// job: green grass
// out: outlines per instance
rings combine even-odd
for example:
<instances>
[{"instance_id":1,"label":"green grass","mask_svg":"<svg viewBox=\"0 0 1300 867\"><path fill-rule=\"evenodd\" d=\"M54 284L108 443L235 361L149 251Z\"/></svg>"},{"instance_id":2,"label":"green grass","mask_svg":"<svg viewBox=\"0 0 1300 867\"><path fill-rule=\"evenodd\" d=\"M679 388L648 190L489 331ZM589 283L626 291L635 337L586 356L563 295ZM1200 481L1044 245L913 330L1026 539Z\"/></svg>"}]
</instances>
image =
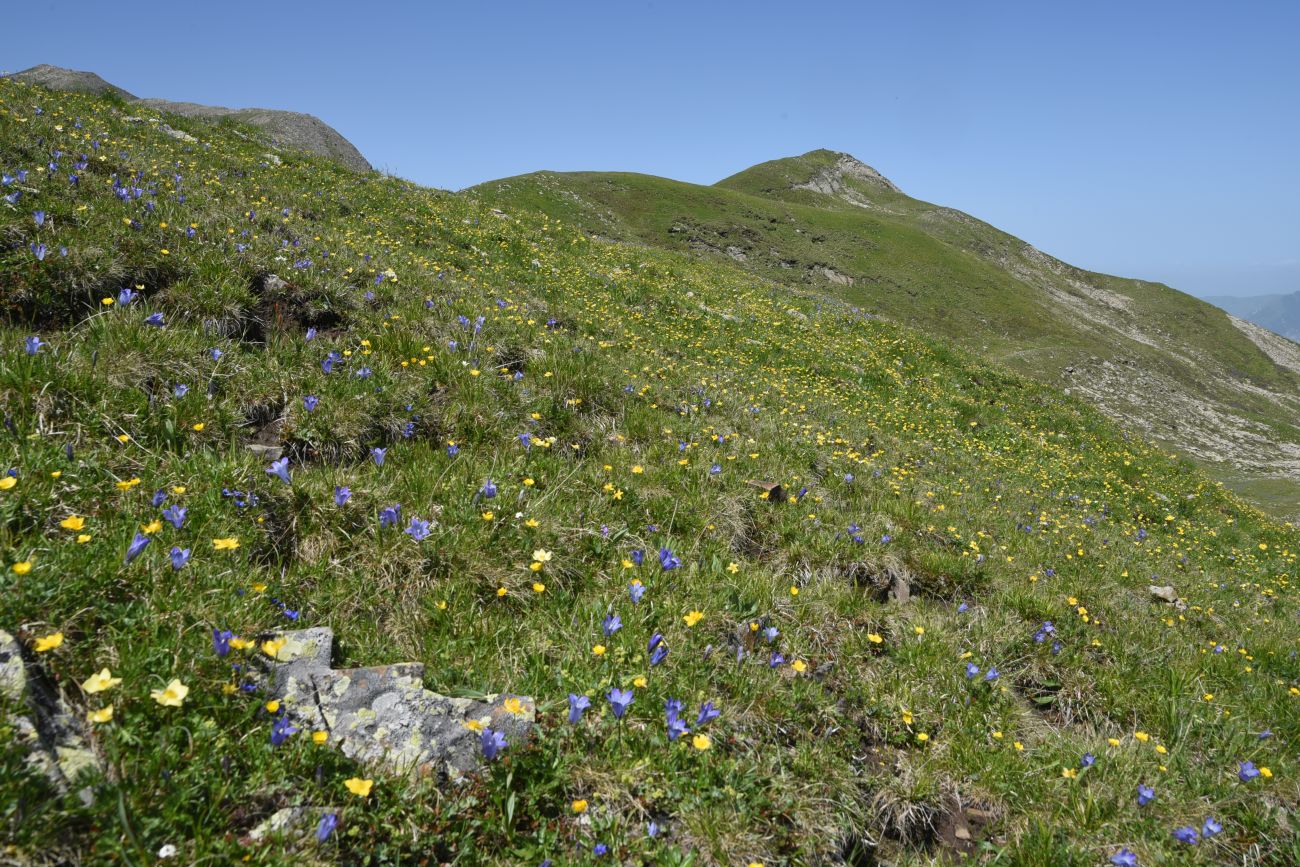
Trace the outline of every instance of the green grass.
<instances>
[{"instance_id":1,"label":"green grass","mask_svg":"<svg viewBox=\"0 0 1300 867\"><path fill-rule=\"evenodd\" d=\"M528 208L501 216L482 203L285 152L279 166L234 129L168 118L202 140L189 146L121 117L110 103L0 82L0 169L30 171L1 228L3 459L15 483L0 492L0 546L6 583L0 620L27 644L61 632L63 645L35 656L79 715L112 702L115 717L90 733L105 770L89 779L91 803L56 794L22 762L11 725L0 726L7 856L36 863L152 863L160 846L176 845L179 863L540 863L932 863L950 856L941 831L959 804L979 811L974 858L992 864L1099 864L1124 845L1148 863L1294 862L1297 786L1296 535L1167 453L1119 430L1084 403L815 291L790 290L680 253L606 244ZM265 695L240 691L245 676L211 651L213 627L251 638L290 625L283 608L337 633L336 666L422 661L434 691L526 693L539 703L536 731L465 787L385 776L298 735L273 749ZM247 832L281 806L338 811L341 826L329 842L248 841ZM663 702L719 705L706 750L665 737ZM378 525L380 508L437 521L424 543ZM1194 848L1174 841L1171 829L1214 816L1226 831ZM289 485L244 446L278 441L291 457ZM183 707L160 707L148 695L177 677L191 688ZM634 687L635 704L619 724L602 697L611 686ZM1147 584L1171 582L1190 605L1184 612L1148 599ZM78 684L107 665L122 685L90 696ZM593 707L579 726L565 722L568 693L591 695ZM651 668L646 643L658 631L672 648L666 662ZM764 500L749 480L779 481L795 499ZM342 782L355 774L376 779L370 798L350 796ZM908 604L883 601L891 575L911 585ZM1238 782L1238 760L1269 767L1272 778ZM188 509L183 527L152 526L172 503ZM152 541L131 564L123 555L142 526ZM124 287L143 286L135 303L101 304ZM967 663L1000 671L996 681L965 677ZM1133 802L1139 782L1159 793L1147 808ZM179 572L168 561L173 545L193 552ZM612 611L625 625L606 639L600 623ZM538 548L554 555L539 573L528 568ZM661 568L661 547L680 557L680 568ZM628 599L632 580L648 588L639 605ZM32 333L47 343L35 356L23 350ZM143 192L114 196L114 177Z\"/></svg>"},{"instance_id":2,"label":"green grass","mask_svg":"<svg viewBox=\"0 0 1300 867\"><path fill-rule=\"evenodd\" d=\"M1080 368L1085 381L1100 358L1126 374L1125 387L1099 386L1113 417L1136 420L1175 449L1196 448L1224 435L1238 441L1236 447L1211 446L1204 463L1268 484L1276 479L1282 449L1259 444L1258 433L1276 443L1300 443L1294 419L1300 408L1300 376L1274 363L1215 307L1157 283L1113 277L1035 258L1020 240L967 215L852 178L846 185L868 208L797 186L834 165L840 154L818 150L798 157L764 163L707 187L631 173L537 173L483 184L469 191L498 208L539 210L598 235L698 255L737 266L775 283L809 288L955 343L1050 385L1066 385L1065 369ZM1236 418L1256 436L1236 436L1218 419L1199 422L1189 416L1188 404L1163 397L1170 388L1190 402ZM1294 517L1294 505L1283 504L1277 515ZM825 268L853 281L832 283ZM1088 294L1109 293L1110 303L1093 300Z\"/></svg>"}]
</instances>

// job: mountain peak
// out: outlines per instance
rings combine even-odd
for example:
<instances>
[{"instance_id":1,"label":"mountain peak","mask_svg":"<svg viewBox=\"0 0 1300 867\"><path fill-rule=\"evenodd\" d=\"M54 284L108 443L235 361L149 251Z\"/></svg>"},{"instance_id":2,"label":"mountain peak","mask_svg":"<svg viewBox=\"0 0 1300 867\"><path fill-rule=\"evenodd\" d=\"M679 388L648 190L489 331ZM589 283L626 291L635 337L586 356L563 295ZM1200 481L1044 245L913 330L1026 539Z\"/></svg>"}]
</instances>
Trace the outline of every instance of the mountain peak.
<instances>
[{"instance_id":1,"label":"mountain peak","mask_svg":"<svg viewBox=\"0 0 1300 867\"><path fill-rule=\"evenodd\" d=\"M134 95L108 82L94 72L76 70L45 64L39 64L28 69L8 75L14 79L29 84L38 85L51 90L99 95L110 93L128 100L135 100Z\"/></svg>"},{"instance_id":2,"label":"mountain peak","mask_svg":"<svg viewBox=\"0 0 1300 867\"><path fill-rule=\"evenodd\" d=\"M812 189L828 195L843 196L850 181L858 181L901 194L901 189L877 170L848 153L822 149L818 149L803 155L799 160L812 159L820 163L828 163L804 184L795 184L796 188Z\"/></svg>"}]
</instances>

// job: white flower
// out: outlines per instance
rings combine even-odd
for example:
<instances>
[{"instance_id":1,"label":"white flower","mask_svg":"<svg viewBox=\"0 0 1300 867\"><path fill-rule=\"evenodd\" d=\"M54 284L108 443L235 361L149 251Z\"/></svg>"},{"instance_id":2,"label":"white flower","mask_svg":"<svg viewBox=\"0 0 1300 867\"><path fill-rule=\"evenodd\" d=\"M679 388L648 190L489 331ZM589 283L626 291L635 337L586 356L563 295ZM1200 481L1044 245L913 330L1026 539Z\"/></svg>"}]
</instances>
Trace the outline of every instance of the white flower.
<instances>
[{"instance_id":1,"label":"white flower","mask_svg":"<svg viewBox=\"0 0 1300 867\"><path fill-rule=\"evenodd\" d=\"M169 859L174 857L178 854L178 850L176 846L172 844L165 844L158 850L157 855L160 859Z\"/></svg>"}]
</instances>

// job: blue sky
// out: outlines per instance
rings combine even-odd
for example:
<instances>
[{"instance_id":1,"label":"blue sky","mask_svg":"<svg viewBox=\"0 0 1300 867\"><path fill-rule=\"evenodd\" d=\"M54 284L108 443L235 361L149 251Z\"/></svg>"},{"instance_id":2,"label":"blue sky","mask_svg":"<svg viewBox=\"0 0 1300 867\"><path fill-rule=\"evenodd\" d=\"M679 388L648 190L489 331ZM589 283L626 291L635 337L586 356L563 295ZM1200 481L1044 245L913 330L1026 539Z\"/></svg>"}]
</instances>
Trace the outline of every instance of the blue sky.
<instances>
[{"instance_id":1,"label":"blue sky","mask_svg":"<svg viewBox=\"0 0 1300 867\"><path fill-rule=\"evenodd\" d=\"M1162 281L1200 295L1300 291L1300 2L1093 2L737 3L679 2L529 3L249 3L29 2L6 17L21 38L9 39L0 65L13 72L41 62L95 71L135 94L226 105L287 108L316 114L341 131L380 169L447 189L538 169L637 171L708 184L760 161L823 147L850 152L920 198L961 208L1081 267Z\"/></svg>"}]
</instances>

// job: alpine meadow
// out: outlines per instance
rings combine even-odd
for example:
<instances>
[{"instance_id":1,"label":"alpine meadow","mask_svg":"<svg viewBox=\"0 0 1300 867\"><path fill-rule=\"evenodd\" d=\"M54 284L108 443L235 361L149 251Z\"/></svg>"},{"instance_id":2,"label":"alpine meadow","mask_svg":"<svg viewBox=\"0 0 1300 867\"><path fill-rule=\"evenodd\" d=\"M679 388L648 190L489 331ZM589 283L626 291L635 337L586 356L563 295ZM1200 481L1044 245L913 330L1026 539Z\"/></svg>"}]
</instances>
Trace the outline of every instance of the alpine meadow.
<instances>
[{"instance_id":1,"label":"alpine meadow","mask_svg":"<svg viewBox=\"0 0 1300 867\"><path fill-rule=\"evenodd\" d=\"M447 193L298 148L257 116L160 107L111 88L52 89L0 77L0 569L0 829L5 864L146 864L1181 865L1300 863L1300 634L1295 500L1300 348L1163 286L1075 270L964 214L914 201L857 160L827 150L759 166L710 188L636 175L542 173ZM975 288L959 309L940 290L955 282Z\"/></svg>"}]
</instances>

